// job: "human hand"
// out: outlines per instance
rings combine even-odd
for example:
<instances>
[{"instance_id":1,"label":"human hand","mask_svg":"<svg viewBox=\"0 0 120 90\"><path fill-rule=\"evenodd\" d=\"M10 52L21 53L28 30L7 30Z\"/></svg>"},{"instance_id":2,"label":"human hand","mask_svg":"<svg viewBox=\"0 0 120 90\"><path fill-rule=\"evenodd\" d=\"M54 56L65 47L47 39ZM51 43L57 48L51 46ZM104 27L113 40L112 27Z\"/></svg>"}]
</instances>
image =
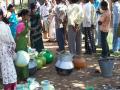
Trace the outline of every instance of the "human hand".
<instances>
[{"instance_id":1,"label":"human hand","mask_svg":"<svg viewBox=\"0 0 120 90\"><path fill-rule=\"evenodd\" d=\"M102 25L102 22L100 21L98 21L98 25Z\"/></svg>"}]
</instances>

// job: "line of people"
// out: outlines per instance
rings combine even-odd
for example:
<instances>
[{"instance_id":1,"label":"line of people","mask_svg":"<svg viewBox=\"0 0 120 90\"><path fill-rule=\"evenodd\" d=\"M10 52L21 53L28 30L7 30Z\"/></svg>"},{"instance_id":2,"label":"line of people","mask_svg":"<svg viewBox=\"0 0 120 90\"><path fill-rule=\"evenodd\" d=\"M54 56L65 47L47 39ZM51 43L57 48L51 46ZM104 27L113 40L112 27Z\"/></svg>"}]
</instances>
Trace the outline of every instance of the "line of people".
<instances>
[{"instance_id":1,"label":"line of people","mask_svg":"<svg viewBox=\"0 0 120 90\"><path fill-rule=\"evenodd\" d=\"M83 35L84 33L85 39L85 54L91 54L96 52L96 45L99 47L105 48L106 47L102 47L101 35L100 28L101 30L101 25L99 25L98 21L99 21L104 12L104 11L101 6L101 2L104 1L108 2L107 3L107 7L110 12L110 15L111 16L113 16L113 23L110 16L110 19L111 20L106 21L108 26L104 26L107 27L108 31L108 33L111 32L113 33L113 38L112 51L115 52L119 52L120 45L119 44L119 36L115 33L120 33L118 32L119 16L119 9L120 5L118 1L119 0L110 1L112 2L105 0L82 0L77 0L73 1L74 3L73 2L72 4L72 0L53 0L49 1L50 0L45 0L44 6L43 4L40 8L41 17L42 15L43 19L43 27L45 32L49 32L47 36L45 37L52 36L57 40L59 48L58 47L57 51L61 51L65 49L65 46L66 40L68 41L69 51L74 54L79 54L81 51L81 42L82 44L81 35L81 31ZM73 36L73 32L70 32L72 28L72 26L69 31L69 27L70 25L74 26L75 29L76 25L74 25L76 21L74 19L76 18L79 22L79 29ZM74 11L78 8L80 9L78 11ZM113 26L112 27L110 27L110 26L111 22ZM110 31L111 28L114 28L113 29L113 31ZM111 6L111 3L113 3L113 7L112 7ZM111 13L111 8L112 8L112 10L114 12ZM74 16L78 14L76 13L80 14L78 16ZM82 17L80 20L78 19L81 17ZM72 22L71 21L74 21L74 23ZM106 30L103 31L106 32ZM107 34L106 38L108 36ZM118 18L117 20L115 19ZM109 54L109 49L108 52ZM69 1L69 3L67 2ZM76 44L75 42L76 40ZM80 48L80 52L79 50ZM104 48L103 50L105 50ZM49 12L50 11L52 12ZM70 20L69 19L70 17ZM50 34L51 33L53 34ZM80 40L77 40L78 39Z\"/></svg>"},{"instance_id":2,"label":"line of people","mask_svg":"<svg viewBox=\"0 0 120 90\"><path fill-rule=\"evenodd\" d=\"M23 9L18 13L18 17L15 13L14 5L9 4L8 8L8 12L5 18L2 9L0 9L0 61L1 69L4 87L4 90L15 90L17 81L17 77L14 64L13 63L13 58L16 50L16 52L22 50L27 51L27 47L29 43L29 38L30 40L30 46L35 49L39 52L44 48L42 36L42 32L46 34L44 36L48 37L47 32L49 32L50 39L56 39L59 47L56 51L60 52L65 50L65 40L67 40L70 53L74 55L80 55L81 53L81 46L82 42L81 35L81 31L85 36L85 54L89 54L96 53L96 48L94 35L99 38L98 41L99 42L102 49L101 57L106 57L110 56L109 48L107 40L108 33L110 29L111 17L112 13L111 15L110 7L108 2L104 0L100 2L97 4L94 2L90 0L86 0L78 2L78 0L69 0L69 3L66 3L66 0L51 0L50 4L53 8L49 8L49 0L45 0L45 2L41 7L37 7L36 3L32 3L30 6L30 10L26 9ZM113 29L114 33L113 34L113 51L119 51L119 38L120 34L119 25L119 9L120 5L118 1L116 0L115 1L113 7ZM95 29L99 31L96 35L95 33ZM23 76L22 79L23 79L27 78ZM17 18L21 17L20 20ZM96 3L98 3L97 0Z\"/></svg>"}]
</instances>

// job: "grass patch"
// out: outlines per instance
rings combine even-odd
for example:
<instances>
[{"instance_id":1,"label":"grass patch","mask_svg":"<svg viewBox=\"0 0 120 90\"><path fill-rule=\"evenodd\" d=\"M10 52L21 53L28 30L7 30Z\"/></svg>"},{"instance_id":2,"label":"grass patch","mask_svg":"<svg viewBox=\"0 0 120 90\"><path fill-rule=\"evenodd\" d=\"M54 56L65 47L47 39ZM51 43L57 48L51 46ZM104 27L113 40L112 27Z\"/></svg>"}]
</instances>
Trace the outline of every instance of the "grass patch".
<instances>
[{"instance_id":1,"label":"grass patch","mask_svg":"<svg viewBox=\"0 0 120 90\"><path fill-rule=\"evenodd\" d=\"M120 57L120 52L115 52L110 54L112 55L110 56L119 57Z\"/></svg>"}]
</instances>

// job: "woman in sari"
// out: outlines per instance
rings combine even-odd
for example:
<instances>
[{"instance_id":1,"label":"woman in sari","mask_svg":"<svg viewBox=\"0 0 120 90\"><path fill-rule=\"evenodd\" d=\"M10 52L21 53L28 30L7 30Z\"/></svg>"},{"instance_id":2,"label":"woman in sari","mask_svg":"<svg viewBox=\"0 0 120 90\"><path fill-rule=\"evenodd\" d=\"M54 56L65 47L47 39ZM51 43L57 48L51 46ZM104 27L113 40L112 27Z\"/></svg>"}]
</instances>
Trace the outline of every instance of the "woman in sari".
<instances>
[{"instance_id":1,"label":"woman in sari","mask_svg":"<svg viewBox=\"0 0 120 90\"><path fill-rule=\"evenodd\" d=\"M25 9L21 10L21 12L17 15L20 17L22 17L22 20L18 23L17 28L16 43L16 51L18 51L22 50L27 52L28 38L27 36L29 31L28 30L28 26L29 14L29 10ZM26 81L26 80L29 75L28 66L24 67L18 67L16 66L18 78L20 81Z\"/></svg>"},{"instance_id":2,"label":"woman in sari","mask_svg":"<svg viewBox=\"0 0 120 90\"><path fill-rule=\"evenodd\" d=\"M12 36L10 29L8 25L4 23L2 19L3 19L3 12L0 8L0 67L2 75L3 84L4 86L4 90L16 90L15 87L16 89L17 77L15 67L13 61L13 57L15 53L15 47L16 45Z\"/></svg>"},{"instance_id":3,"label":"woman in sari","mask_svg":"<svg viewBox=\"0 0 120 90\"><path fill-rule=\"evenodd\" d=\"M28 26L29 12L27 9L23 9L18 15L20 17L22 17L22 21L19 22L17 26L17 30L16 43L16 51L18 51L22 50L27 51L28 39L28 37L27 36L29 31L27 30L29 29Z\"/></svg>"},{"instance_id":4,"label":"woman in sari","mask_svg":"<svg viewBox=\"0 0 120 90\"><path fill-rule=\"evenodd\" d=\"M11 31L14 38L15 40L16 34L16 27L18 23L17 17L15 13L14 6L10 4L7 9L8 10L7 17L9 21Z\"/></svg>"},{"instance_id":5,"label":"woman in sari","mask_svg":"<svg viewBox=\"0 0 120 90\"><path fill-rule=\"evenodd\" d=\"M33 2L31 5L31 11L30 22L31 24L30 33L31 47L34 48L39 52L41 52L44 47L43 45L42 34L42 21L40 20L42 20L40 15L38 11L37 13L37 8L35 4Z\"/></svg>"}]
</instances>

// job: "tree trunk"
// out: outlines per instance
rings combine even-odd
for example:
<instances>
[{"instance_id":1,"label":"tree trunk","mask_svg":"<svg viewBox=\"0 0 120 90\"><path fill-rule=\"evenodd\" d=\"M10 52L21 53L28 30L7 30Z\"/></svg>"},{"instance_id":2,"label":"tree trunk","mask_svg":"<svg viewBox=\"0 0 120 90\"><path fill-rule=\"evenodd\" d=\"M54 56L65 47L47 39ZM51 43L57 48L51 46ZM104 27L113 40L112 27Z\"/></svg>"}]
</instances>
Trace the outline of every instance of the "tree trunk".
<instances>
[{"instance_id":1,"label":"tree trunk","mask_svg":"<svg viewBox=\"0 0 120 90\"><path fill-rule=\"evenodd\" d=\"M22 2L24 1L20 0L20 6L22 10Z\"/></svg>"}]
</instances>

